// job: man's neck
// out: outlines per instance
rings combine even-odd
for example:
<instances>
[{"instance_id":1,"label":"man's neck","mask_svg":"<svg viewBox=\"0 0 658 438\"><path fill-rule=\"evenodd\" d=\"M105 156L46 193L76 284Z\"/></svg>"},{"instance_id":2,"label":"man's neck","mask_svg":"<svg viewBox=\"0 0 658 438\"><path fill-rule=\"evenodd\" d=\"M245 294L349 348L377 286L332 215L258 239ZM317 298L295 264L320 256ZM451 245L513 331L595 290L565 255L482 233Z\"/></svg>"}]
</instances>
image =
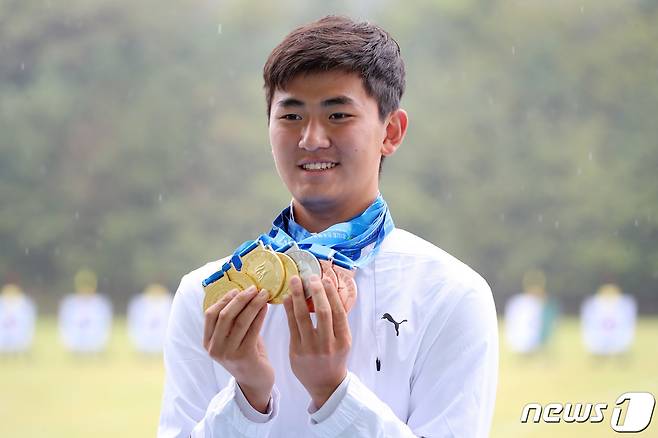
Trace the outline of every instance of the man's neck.
<instances>
[{"instance_id":1,"label":"man's neck","mask_svg":"<svg viewBox=\"0 0 658 438\"><path fill-rule=\"evenodd\" d=\"M346 222L362 213L375 201L377 194L359 203L350 203L345 207L342 208L334 205L324 204L304 205L296 200L292 201L292 208L295 222L311 233L321 232L338 223Z\"/></svg>"}]
</instances>

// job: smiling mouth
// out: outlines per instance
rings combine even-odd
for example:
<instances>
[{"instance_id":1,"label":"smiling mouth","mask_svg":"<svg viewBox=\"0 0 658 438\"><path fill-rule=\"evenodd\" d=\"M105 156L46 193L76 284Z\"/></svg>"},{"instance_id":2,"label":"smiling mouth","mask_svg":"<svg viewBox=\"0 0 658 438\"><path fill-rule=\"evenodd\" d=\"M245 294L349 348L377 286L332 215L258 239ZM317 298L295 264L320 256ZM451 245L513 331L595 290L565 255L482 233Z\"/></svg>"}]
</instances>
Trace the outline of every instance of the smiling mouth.
<instances>
[{"instance_id":1,"label":"smiling mouth","mask_svg":"<svg viewBox=\"0 0 658 438\"><path fill-rule=\"evenodd\" d=\"M339 165L339 163L327 162L316 162L314 163L308 163L298 166L302 169L308 171L321 171L328 170L334 168Z\"/></svg>"}]
</instances>

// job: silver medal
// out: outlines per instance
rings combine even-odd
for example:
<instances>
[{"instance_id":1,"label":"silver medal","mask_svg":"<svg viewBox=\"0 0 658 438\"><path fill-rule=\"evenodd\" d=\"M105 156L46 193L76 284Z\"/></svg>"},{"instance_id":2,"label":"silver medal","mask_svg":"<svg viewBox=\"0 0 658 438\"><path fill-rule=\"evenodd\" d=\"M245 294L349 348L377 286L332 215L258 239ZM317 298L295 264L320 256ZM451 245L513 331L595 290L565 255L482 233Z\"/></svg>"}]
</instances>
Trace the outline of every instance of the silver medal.
<instances>
[{"instance_id":1,"label":"silver medal","mask_svg":"<svg viewBox=\"0 0 658 438\"><path fill-rule=\"evenodd\" d=\"M310 252L300 248L295 244L284 253L290 257L297 265L304 288L305 298L310 298L310 289L309 285L310 277L314 274L320 277L322 276L322 270L319 262L315 256Z\"/></svg>"}]
</instances>

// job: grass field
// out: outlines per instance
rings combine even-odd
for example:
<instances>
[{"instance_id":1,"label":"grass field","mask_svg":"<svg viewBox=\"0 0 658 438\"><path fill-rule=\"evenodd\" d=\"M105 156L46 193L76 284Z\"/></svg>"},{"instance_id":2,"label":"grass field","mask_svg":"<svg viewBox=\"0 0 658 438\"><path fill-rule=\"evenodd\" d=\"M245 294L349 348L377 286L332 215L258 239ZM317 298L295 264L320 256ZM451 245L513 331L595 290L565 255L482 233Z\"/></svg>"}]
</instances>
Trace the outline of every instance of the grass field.
<instances>
[{"instance_id":1,"label":"grass field","mask_svg":"<svg viewBox=\"0 0 658 438\"><path fill-rule=\"evenodd\" d=\"M73 357L62 350L57 336L56 323L51 319L43 319L39 324L33 351L28 357L0 357L0 437L118 437L146 437L155 435L159 409L163 377L161 358L142 357L133 352L128 342L123 320L116 320L109 352L99 357ZM601 362L588 357L581 348L577 320L563 319L547 351L530 358L519 358L506 351L502 337L499 388L491 437L596 437L619 436L608 427L616 398L625 391L648 391L658 396L658 318L640 320L632 352L627 357ZM521 424L519 420L522 408L527 402L593 402L609 403L605 421L598 424ZM638 437L658 437L658 414L654 412L654 422Z\"/></svg>"}]
</instances>

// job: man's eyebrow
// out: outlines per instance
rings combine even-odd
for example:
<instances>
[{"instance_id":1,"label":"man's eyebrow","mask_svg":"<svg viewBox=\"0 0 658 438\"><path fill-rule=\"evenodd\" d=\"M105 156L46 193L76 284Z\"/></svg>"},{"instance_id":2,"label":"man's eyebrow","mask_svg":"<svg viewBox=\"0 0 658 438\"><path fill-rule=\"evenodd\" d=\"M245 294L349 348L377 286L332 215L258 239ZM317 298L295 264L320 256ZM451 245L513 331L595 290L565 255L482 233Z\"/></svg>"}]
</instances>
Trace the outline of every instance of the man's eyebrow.
<instances>
[{"instance_id":1,"label":"man's eyebrow","mask_svg":"<svg viewBox=\"0 0 658 438\"><path fill-rule=\"evenodd\" d=\"M337 105L345 105L354 104L354 100L349 97L340 95L342 96L339 96L324 100L321 104L324 107L332 106Z\"/></svg>"},{"instance_id":2,"label":"man's eyebrow","mask_svg":"<svg viewBox=\"0 0 658 438\"><path fill-rule=\"evenodd\" d=\"M326 107L340 105L349 105L355 103L353 99L349 97L342 95L326 99L321 102L321 106ZM276 105L279 107L287 108L294 107L303 107L306 105L301 100L291 97L290 97L279 100Z\"/></svg>"},{"instance_id":3,"label":"man's eyebrow","mask_svg":"<svg viewBox=\"0 0 658 438\"><path fill-rule=\"evenodd\" d=\"M280 107L303 107L304 103L301 101L297 99L293 98L287 98L280 100L277 102L277 106Z\"/></svg>"}]
</instances>

